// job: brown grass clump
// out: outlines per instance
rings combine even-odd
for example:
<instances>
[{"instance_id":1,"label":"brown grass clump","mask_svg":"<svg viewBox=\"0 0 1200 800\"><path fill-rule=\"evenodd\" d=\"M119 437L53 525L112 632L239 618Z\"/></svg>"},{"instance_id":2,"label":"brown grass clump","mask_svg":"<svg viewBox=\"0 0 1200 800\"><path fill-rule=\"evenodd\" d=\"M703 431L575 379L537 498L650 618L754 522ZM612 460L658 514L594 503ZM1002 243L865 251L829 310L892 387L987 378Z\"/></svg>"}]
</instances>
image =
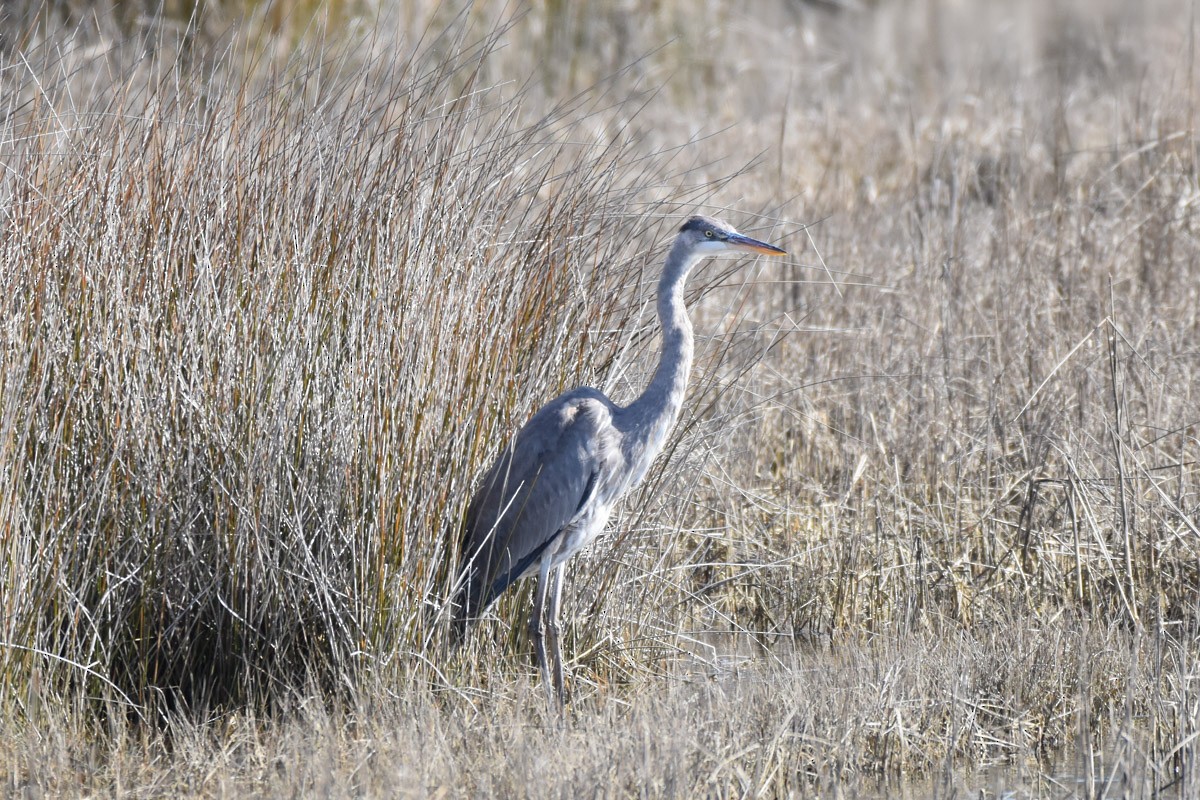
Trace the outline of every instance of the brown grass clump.
<instances>
[{"instance_id":1,"label":"brown grass clump","mask_svg":"<svg viewBox=\"0 0 1200 800\"><path fill-rule=\"evenodd\" d=\"M10 6L0 51L0 777L10 793L175 795L793 796L816 792L914 792L1056 792L1055 779L1092 796L1192 795L1197 785L1200 536L1196 511L1197 269L1194 21L1182 4L894 2L867 4L765 3L749 12L672 4L537 4L509 17L501 4L477 3L461 15L440 4L171 6L161 15L60 6ZM647 377L657 345L649 291L677 218L700 207L790 248L790 264L710 265L693 282L700 361L684 419L648 485L622 507L609 538L573 564L564 604L574 703L561 723L544 707L523 635L528 592L511 592L461 650L449 652L443 613L458 529L474 478L531 410L581 381L627 400Z\"/></svg>"},{"instance_id":2,"label":"brown grass clump","mask_svg":"<svg viewBox=\"0 0 1200 800\"><path fill-rule=\"evenodd\" d=\"M627 214L640 160L618 148L587 148L569 138L587 109L562 107L529 121L515 100L479 84L481 64L496 41L448 31L441 35L451 54L394 63L373 40L349 63L286 64L281 73L241 78L218 59L186 84L136 71L124 84L81 90L79 73L99 69L43 49L41 69L73 76L55 85L21 83L9 93L12 153L7 164L5 409L7 572L13 606L6 631L8 670L42 672L50 682L114 696L137 707L270 697L299 679L348 681L358 658L392 652L402 642L425 648L422 600L437 597L452 527L476 464L490 456L502 431L530 409L523 382L549 391L578 380L585 365L603 361L612 341L586 335L591 328L624 328L626 282L638 274L628 255L653 222L651 213Z\"/></svg>"}]
</instances>

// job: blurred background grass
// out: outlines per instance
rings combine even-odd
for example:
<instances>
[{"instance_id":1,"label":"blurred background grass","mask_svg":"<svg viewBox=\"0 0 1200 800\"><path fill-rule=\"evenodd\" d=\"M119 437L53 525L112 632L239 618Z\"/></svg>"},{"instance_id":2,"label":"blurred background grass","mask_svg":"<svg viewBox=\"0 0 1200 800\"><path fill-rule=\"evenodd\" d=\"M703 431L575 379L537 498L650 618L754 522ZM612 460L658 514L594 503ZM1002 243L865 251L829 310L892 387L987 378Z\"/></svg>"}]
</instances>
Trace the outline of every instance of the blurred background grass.
<instances>
[{"instance_id":1,"label":"blurred background grass","mask_svg":"<svg viewBox=\"0 0 1200 800\"><path fill-rule=\"evenodd\" d=\"M0 705L14 732L7 786L34 787L58 760L97 762L100 788L130 772L149 784L209 774L224 788L311 791L323 764L340 790L521 792L531 771L548 794L575 792L574 778L535 766L545 756L615 795L649 781L654 794L777 792L858 776L953 773L954 765L1047 758L1071 741L1085 754L1074 772L1096 788L1098 752L1151 788L1195 786L1198 543L1194 481L1197 305L1194 15L1186 3L780 2L755 5L655 3L6 4L0 37L0 336L0 673ZM535 407L581 381L626 401L643 385L657 349L651 292L665 245L682 217L699 209L791 250L787 264L709 265L692 282L699 362L684 418L660 467L615 517L609 537L571 567L565 601L576 714L570 736L544 734L524 631L527 591L504 598L465 649L448 654L440 610L472 481ZM344 762L365 738L380 759L360 785ZM171 722L170 744L145 745L130 721ZM605 748L594 731L645 742L654 758ZM164 774L138 760L161 745L183 753ZM287 778L263 778L273 752L289 752ZM221 761L231 743L258 756Z\"/></svg>"}]
</instances>

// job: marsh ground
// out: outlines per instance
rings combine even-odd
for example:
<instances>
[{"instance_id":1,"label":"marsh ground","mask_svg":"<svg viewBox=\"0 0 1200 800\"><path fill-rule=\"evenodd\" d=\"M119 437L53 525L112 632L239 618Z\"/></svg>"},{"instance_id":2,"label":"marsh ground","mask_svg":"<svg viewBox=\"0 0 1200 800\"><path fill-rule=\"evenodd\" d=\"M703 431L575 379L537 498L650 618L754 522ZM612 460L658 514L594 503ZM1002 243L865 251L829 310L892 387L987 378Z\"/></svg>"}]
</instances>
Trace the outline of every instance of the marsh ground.
<instances>
[{"instance_id":1,"label":"marsh ground","mask_svg":"<svg viewBox=\"0 0 1200 800\"><path fill-rule=\"evenodd\" d=\"M1187 2L938 2L694 4L634 1L572 4L287 4L174 8L9 4L0 43L0 610L0 782L13 795L779 796L1022 792L1029 796L1190 796L1196 792L1200 583L1195 410L1200 380L1195 11ZM684 417L660 466L568 576L566 643L574 702L561 724L545 708L521 622L529 590L506 596L463 649L449 651L443 614L457 529L474 479L535 406L581 381L627 400L646 378L656 350L651 290L664 246L683 217L700 209L790 249L787 262L712 263L692 280L699 362Z\"/></svg>"}]
</instances>

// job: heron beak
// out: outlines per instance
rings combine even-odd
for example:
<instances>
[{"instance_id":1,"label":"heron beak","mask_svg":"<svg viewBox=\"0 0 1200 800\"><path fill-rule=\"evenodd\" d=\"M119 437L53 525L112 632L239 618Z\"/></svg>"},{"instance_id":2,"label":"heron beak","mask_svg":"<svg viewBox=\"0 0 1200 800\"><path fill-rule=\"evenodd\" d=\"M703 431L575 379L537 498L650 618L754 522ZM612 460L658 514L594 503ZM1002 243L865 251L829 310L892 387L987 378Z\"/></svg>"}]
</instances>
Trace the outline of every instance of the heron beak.
<instances>
[{"instance_id":1,"label":"heron beak","mask_svg":"<svg viewBox=\"0 0 1200 800\"><path fill-rule=\"evenodd\" d=\"M768 255L786 255L786 251L777 247L741 234L729 234L726 240L727 243L737 249Z\"/></svg>"}]
</instances>

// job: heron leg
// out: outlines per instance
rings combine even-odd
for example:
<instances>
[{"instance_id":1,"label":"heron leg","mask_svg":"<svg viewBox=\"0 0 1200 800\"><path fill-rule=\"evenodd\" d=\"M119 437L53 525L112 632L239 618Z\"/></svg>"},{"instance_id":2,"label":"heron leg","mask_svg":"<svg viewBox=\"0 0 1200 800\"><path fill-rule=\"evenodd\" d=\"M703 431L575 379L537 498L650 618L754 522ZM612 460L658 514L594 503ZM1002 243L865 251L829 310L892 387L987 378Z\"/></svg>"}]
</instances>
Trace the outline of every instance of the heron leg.
<instances>
[{"instance_id":1,"label":"heron leg","mask_svg":"<svg viewBox=\"0 0 1200 800\"><path fill-rule=\"evenodd\" d=\"M529 632L534 645L544 687L551 705L561 708L561 695L556 696L552 687L550 670L547 658L544 634L546 601L551 582L551 555L547 554L543 559L540 565L532 613L529 622Z\"/></svg>"},{"instance_id":2,"label":"heron leg","mask_svg":"<svg viewBox=\"0 0 1200 800\"><path fill-rule=\"evenodd\" d=\"M559 613L563 580L565 569L565 564L561 564L553 571L552 584L548 591L549 597L549 606L547 614L546 629L549 638L550 652L552 659L552 673L554 689L558 699L559 708L565 706L566 696L564 685L564 672L560 636Z\"/></svg>"}]
</instances>

